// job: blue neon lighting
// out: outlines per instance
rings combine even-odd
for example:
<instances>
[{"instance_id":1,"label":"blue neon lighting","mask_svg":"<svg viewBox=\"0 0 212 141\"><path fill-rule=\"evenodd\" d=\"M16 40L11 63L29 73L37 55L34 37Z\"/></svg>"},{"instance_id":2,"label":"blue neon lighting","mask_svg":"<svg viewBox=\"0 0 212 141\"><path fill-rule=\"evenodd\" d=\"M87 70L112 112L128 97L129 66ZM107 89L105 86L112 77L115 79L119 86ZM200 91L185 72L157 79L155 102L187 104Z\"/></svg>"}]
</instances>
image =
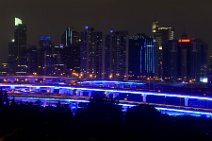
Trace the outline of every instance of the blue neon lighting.
<instances>
[{"instance_id":1,"label":"blue neon lighting","mask_svg":"<svg viewBox=\"0 0 212 141\"><path fill-rule=\"evenodd\" d=\"M117 93L122 93L135 94L144 95L159 96L172 97L183 98L192 99L207 100L212 101L212 97L205 97L197 96L185 95L175 94L163 93L151 92L147 92L131 90L122 90L114 89L98 88L92 88L76 87L68 87L60 86L38 85L29 85L21 84L21 85L1 84L0 86L8 86L12 88L19 87L35 88L39 89L42 88L59 89L77 90L88 91L106 92Z\"/></svg>"},{"instance_id":2,"label":"blue neon lighting","mask_svg":"<svg viewBox=\"0 0 212 141\"><path fill-rule=\"evenodd\" d=\"M155 109L162 113L163 113L174 116L186 115L195 116L203 116L212 117L212 113L208 112L197 111L187 110L186 110L171 108L155 107ZM32 100L36 100L51 101L63 101L71 103L69 102L75 102L88 103L91 101L87 100L70 99L48 98L42 98L26 97L15 97L15 101L16 100L28 101ZM131 104L119 103L118 105L131 108L132 107L137 106L133 104ZM42 106L46 106L49 104L45 104ZM14 97L10 97L8 98L13 99ZM174 115L173 112L176 112ZM171 112L172 114L169 113Z\"/></svg>"},{"instance_id":3,"label":"blue neon lighting","mask_svg":"<svg viewBox=\"0 0 212 141\"><path fill-rule=\"evenodd\" d=\"M154 108L161 112L162 111L178 112L182 113L186 113L192 115L193 114L200 115L204 115L212 117L212 113L206 112L197 111L185 110L180 109L166 108L156 107Z\"/></svg>"},{"instance_id":4,"label":"blue neon lighting","mask_svg":"<svg viewBox=\"0 0 212 141\"><path fill-rule=\"evenodd\" d=\"M51 40L51 37L49 36L40 36L40 40Z\"/></svg>"},{"instance_id":5,"label":"blue neon lighting","mask_svg":"<svg viewBox=\"0 0 212 141\"><path fill-rule=\"evenodd\" d=\"M85 100L75 99L67 99L53 98L43 98L29 97L8 97L11 99L15 98L13 99L18 100L37 100L52 101L58 101L73 102L78 102L85 103L89 103L89 100Z\"/></svg>"}]
</instances>

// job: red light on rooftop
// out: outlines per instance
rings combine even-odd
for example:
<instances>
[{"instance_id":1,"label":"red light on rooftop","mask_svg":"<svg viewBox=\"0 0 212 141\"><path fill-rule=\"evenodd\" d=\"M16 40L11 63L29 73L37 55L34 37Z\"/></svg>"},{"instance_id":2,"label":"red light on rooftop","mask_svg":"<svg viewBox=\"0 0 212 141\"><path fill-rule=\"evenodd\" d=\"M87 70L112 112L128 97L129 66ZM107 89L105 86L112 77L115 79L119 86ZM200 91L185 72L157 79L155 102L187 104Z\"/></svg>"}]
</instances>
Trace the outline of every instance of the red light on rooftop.
<instances>
[{"instance_id":1,"label":"red light on rooftop","mask_svg":"<svg viewBox=\"0 0 212 141\"><path fill-rule=\"evenodd\" d=\"M178 42L181 43L188 43L192 41L189 39L179 39Z\"/></svg>"}]
</instances>

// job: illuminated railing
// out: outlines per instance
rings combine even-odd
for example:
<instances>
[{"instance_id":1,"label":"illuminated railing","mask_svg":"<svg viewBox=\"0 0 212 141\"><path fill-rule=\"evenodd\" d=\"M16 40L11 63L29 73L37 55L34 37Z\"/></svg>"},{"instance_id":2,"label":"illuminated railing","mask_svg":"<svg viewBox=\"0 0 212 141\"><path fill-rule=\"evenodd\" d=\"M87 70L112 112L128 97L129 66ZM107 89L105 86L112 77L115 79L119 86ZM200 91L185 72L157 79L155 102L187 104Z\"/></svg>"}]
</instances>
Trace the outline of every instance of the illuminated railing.
<instances>
[{"instance_id":1,"label":"illuminated railing","mask_svg":"<svg viewBox=\"0 0 212 141\"><path fill-rule=\"evenodd\" d=\"M30 88L34 88L39 89L43 88L56 89L61 89L74 90L89 91L104 92L113 93L117 93L134 94L143 95L150 96L148 95L155 96L171 97L182 98L192 99L205 100L212 101L212 97L195 96L189 95L174 94L166 93L148 92L132 90L122 90L116 89L98 88L92 88L80 87L76 87L70 86L72 87L58 86L43 85L39 85L21 84L15 84L17 85L9 84L0 84L0 87L7 87L14 88L19 87L24 88L22 87Z\"/></svg>"}]
</instances>

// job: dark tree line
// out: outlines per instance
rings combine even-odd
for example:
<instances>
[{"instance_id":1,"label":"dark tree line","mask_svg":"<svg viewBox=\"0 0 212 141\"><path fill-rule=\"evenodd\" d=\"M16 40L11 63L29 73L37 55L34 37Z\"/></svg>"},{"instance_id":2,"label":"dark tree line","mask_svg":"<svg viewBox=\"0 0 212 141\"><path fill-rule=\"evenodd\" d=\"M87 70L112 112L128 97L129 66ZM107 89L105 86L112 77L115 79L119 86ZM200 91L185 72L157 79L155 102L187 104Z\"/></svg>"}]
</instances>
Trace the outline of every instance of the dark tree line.
<instances>
[{"instance_id":1,"label":"dark tree line","mask_svg":"<svg viewBox=\"0 0 212 141\"><path fill-rule=\"evenodd\" d=\"M91 102L84 108L78 109L75 116L74 116L68 105L62 105L58 103L57 107L47 107L35 106L30 103L20 104L13 103L9 105L0 104L0 140L9 141L67 141L120 141L118 140L135 141L162 140L162 141L181 140L197 140L201 141L212 140L212 119L189 117L171 117L161 114L152 107L147 105L141 105L129 109L126 113L121 111L121 107L108 100L97 97L91 100Z\"/></svg>"}]
</instances>

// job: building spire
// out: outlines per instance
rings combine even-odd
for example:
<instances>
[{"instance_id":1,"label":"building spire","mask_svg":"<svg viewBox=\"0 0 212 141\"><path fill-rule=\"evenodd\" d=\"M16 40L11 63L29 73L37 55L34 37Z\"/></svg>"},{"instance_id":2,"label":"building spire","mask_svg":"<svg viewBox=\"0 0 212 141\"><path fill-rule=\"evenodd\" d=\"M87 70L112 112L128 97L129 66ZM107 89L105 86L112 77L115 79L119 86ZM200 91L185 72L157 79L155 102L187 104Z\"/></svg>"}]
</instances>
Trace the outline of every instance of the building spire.
<instances>
[{"instance_id":1,"label":"building spire","mask_svg":"<svg viewBox=\"0 0 212 141\"><path fill-rule=\"evenodd\" d=\"M22 20L19 18L15 17L15 26L17 26L23 24Z\"/></svg>"}]
</instances>

